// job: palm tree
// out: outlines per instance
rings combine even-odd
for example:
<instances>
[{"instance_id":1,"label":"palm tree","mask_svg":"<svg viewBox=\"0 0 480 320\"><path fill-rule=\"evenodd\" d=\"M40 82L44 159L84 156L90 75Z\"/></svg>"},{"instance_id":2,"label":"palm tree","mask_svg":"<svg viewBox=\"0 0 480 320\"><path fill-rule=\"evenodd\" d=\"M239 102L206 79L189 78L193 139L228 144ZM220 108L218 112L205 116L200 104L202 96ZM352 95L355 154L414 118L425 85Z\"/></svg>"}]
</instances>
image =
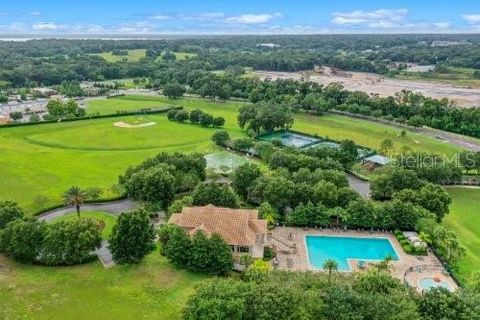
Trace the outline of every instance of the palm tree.
<instances>
[{"instance_id":1,"label":"palm tree","mask_svg":"<svg viewBox=\"0 0 480 320\"><path fill-rule=\"evenodd\" d=\"M325 270L328 274L328 281L330 284L332 274L338 270L338 264L335 260L329 259L324 262L323 266L324 272Z\"/></svg>"},{"instance_id":2,"label":"palm tree","mask_svg":"<svg viewBox=\"0 0 480 320\"><path fill-rule=\"evenodd\" d=\"M389 271L391 267L391 262L393 259L391 255L390 254L386 256L384 260L377 264L377 270L379 274L381 271Z\"/></svg>"},{"instance_id":3,"label":"palm tree","mask_svg":"<svg viewBox=\"0 0 480 320\"><path fill-rule=\"evenodd\" d=\"M86 197L86 192L77 186L71 186L64 194L64 198L66 205L74 205L76 208L77 214L80 219L80 207L83 203Z\"/></svg>"}]
</instances>

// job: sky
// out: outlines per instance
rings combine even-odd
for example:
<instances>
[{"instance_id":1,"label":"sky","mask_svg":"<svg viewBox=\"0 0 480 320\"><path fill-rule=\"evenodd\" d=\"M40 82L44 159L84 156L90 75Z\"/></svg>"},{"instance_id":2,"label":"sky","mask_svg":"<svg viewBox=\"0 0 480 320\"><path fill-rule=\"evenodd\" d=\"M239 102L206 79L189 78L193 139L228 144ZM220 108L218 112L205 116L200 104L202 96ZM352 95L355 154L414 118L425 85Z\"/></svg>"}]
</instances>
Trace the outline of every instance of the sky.
<instances>
[{"instance_id":1,"label":"sky","mask_svg":"<svg viewBox=\"0 0 480 320\"><path fill-rule=\"evenodd\" d=\"M89 35L100 34L127 35L198 34L320 34L343 33L480 33L480 0L313 0L195 0L75 0L0 0L0 35L70 34Z\"/></svg>"}]
</instances>

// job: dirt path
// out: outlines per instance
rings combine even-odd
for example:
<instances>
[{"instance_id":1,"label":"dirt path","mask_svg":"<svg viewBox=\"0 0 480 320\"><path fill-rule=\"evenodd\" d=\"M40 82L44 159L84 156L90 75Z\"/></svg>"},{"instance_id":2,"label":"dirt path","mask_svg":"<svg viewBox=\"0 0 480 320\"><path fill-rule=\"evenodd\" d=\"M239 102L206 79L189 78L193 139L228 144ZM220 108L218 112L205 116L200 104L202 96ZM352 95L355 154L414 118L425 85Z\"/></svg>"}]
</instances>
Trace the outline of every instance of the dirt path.
<instances>
[{"instance_id":1,"label":"dirt path","mask_svg":"<svg viewBox=\"0 0 480 320\"><path fill-rule=\"evenodd\" d=\"M119 201L101 203L95 204L86 204L81 207L81 211L100 211L112 214L112 215L117 216L124 212L134 209L137 205L133 201L127 199ZM69 206L70 207L65 207L46 212L38 216L38 219L42 221L50 221L54 219L76 211L75 207Z\"/></svg>"}]
</instances>

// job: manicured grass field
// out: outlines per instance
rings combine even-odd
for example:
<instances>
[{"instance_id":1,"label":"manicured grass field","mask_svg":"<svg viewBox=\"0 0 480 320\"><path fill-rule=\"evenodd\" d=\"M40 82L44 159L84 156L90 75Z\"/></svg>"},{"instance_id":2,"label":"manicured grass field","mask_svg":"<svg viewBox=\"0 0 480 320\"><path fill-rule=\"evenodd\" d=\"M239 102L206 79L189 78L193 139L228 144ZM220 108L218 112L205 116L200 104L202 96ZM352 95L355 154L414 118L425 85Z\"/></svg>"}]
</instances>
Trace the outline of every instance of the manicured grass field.
<instances>
[{"instance_id":1,"label":"manicured grass field","mask_svg":"<svg viewBox=\"0 0 480 320\"><path fill-rule=\"evenodd\" d=\"M80 219L85 218L90 218L99 221L103 221L105 226L102 232L102 237L107 240L110 235L113 227L116 222L116 217L111 214L105 212L97 211L81 211ZM69 214L59 217L51 221L51 223L56 223L64 221L70 221L78 219L77 213L69 213Z\"/></svg>"},{"instance_id":2,"label":"manicured grass field","mask_svg":"<svg viewBox=\"0 0 480 320\"><path fill-rule=\"evenodd\" d=\"M443 223L447 228L456 232L460 239L461 243L466 249L466 255L460 264L460 276L464 279L468 279L472 272L479 270L480 262L480 188L476 189L472 188L452 187L447 189L453 199L451 207L451 213L444 218Z\"/></svg>"},{"instance_id":3,"label":"manicured grass field","mask_svg":"<svg viewBox=\"0 0 480 320\"><path fill-rule=\"evenodd\" d=\"M296 116L295 123L293 129L304 132L315 133L321 136L328 137L338 140L350 139L354 140L357 144L369 147L378 150L382 141L388 138L394 142L395 150L398 153L404 145L414 150L430 153L452 155L461 152L461 148L451 145L435 139L411 132L407 132L406 136L401 136L401 129L369 121L361 120L338 115L328 115L320 117L312 115L303 114Z\"/></svg>"},{"instance_id":4,"label":"manicured grass field","mask_svg":"<svg viewBox=\"0 0 480 320\"><path fill-rule=\"evenodd\" d=\"M18 202L30 213L49 206L61 203L61 194L70 186L77 185L83 188L95 186L104 189L104 197L115 196L111 188L116 182L118 177L128 166L136 164L161 151L173 151L210 153L213 148L210 138L215 130L186 124L179 124L167 120L165 115L150 116L158 124L150 127L132 129L115 127L112 123L124 120L133 121L135 117L115 118L2 129L0 131L0 165L2 169L2 179L0 179L0 199L10 199ZM44 198L40 202L39 195Z\"/></svg>"},{"instance_id":5,"label":"manicured grass field","mask_svg":"<svg viewBox=\"0 0 480 320\"><path fill-rule=\"evenodd\" d=\"M148 115L148 120L158 123L153 126L133 129L116 127L112 124L119 121L133 122L137 120L138 116L131 116L9 128L0 128L0 164L2 175L0 182L0 199L7 199L17 201L31 214L43 208L61 203L61 194L73 184L84 188L96 186L104 190L104 197L116 196L112 187L117 181L118 176L128 167L162 151L199 152L207 154L215 150L210 138L216 129L168 121L164 114ZM381 141L387 137L391 137L397 147L404 144L418 150L440 153L452 154L458 149L436 140L409 133L404 138L400 137L400 130L371 122L334 115L322 117L297 114L294 129L339 139L354 139L357 143L377 149ZM187 98L172 100L159 96L126 96L114 99L90 100L87 105L89 112L114 113L119 110L131 111L149 107L162 107L172 105L182 105L187 110L198 108L226 119L225 129L229 131L232 137L245 136L245 132L238 127L237 120L238 108L244 103L239 101L215 102L205 99Z\"/></svg>"},{"instance_id":6,"label":"manicured grass field","mask_svg":"<svg viewBox=\"0 0 480 320\"><path fill-rule=\"evenodd\" d=\"M401 129L373 122L337 115L318 116L298 113L295 117L295 123L293 129L339 140L352 139L358 144L378 149L382 140L389 138L394 142L396 152L400 150L402 146L407 146L414 150L433 153L452 155L461 151L462 149L432 138L410 132L404 137L401 136ZM110 113L118 111L130 111L145 108L163 107L169 105L182 105L188 110L195 108L200 108L204 110L224 117L232 123L236 123L237 109L244 103L240 102L230 102L226 103L214 102L204 99L182 99L172 100L159 96L127 96L116 99L104 100L93 100L89 102L88 107L89 112Z\"/></svg>"},{"instance_id":7,"label":"manicured grass field","mask_svg":"<svg viewBox=\"0 0 480 320\"><path fill-rule=\"evenodd\" d=\"M193 294L195 285L200 283L205 277L176 269L156 251L151 254L138 266L128 266L105 269L98 261L82 265L69 267L50 267L34 266L18 264L6 259L0 255L0 274L0 319L136 319L180 319L183 306L189 295Z\"/></svg>"},{"instance_id":8,"label":"manicured grass field","mask_svg":"<svg viewBox=\"0 0 480 320\"><path fill-rule=\"evenodd\" d=\"M144 49L136 49L132 50L127 50L128 52L128 56L113 55L112 52L104 52L97 54L103 58L108 62L112 63L122 61L125 59L130 62L135 62L145 57L146 50Z\"/></svg>"}]
</instances>

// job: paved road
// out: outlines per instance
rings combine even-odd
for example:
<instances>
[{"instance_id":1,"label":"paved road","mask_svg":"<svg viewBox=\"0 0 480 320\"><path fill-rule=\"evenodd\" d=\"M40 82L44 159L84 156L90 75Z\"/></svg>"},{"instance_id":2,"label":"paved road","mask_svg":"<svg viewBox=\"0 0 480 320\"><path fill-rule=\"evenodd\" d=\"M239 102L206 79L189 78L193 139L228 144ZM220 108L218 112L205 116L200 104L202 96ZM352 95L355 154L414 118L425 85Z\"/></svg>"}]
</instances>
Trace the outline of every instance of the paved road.
<instances>
[{"instance_id":1,"label":"paved road","mask_svg":"<svg viewBox=\"0 0 480 320\"><path fill-rule=\"evenodd\" d=\"M81 207L81 211L100 211L104 212L109 213L116 216L120 215L120 213L134 209L136 205L133 201L126 199L120 201L100 203L96 204L86 204ZM42 221L50 221L58 217L65 215L69 213L76 212L76 208L72 206L56 209L42 214L38 216L38 219Z\"/></svg>"},{"instance_id":2,"label":"paved road","mask_svg":"<svg viewBox=\"0 0 480 320\"><path fill-rule=\"evenodd\" d=\"M369 198L370 196L370 182L363 181L354 176L350 174L347 174L347 178L349 183L349 186L356 191L364 198Z\"/></svg>"}]
</instances>

